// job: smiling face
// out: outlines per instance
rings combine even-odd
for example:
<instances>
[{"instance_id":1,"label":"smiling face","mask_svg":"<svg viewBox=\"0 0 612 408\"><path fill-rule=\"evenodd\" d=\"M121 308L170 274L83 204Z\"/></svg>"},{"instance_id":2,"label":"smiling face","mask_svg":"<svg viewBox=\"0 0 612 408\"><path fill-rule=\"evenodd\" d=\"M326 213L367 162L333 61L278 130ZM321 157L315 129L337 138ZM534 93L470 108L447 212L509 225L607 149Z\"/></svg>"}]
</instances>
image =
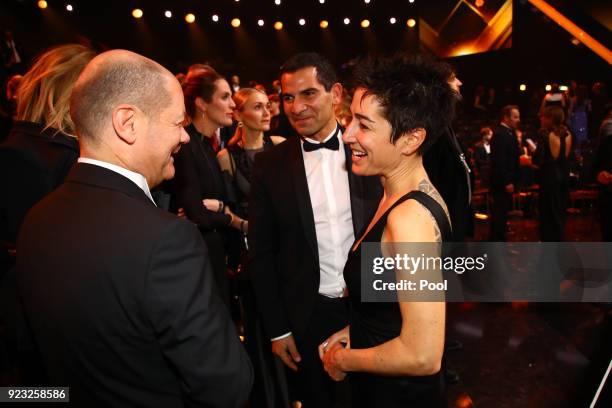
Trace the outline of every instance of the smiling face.
<instances>
[{"instance_id":1,"label":"smiling face","mask_svg":"<svg viewBox=\"0 0 612 408\"><path fill-rule=\"evenodd\" d=\"M189 141L189 137L183 127L186 117L183 95L180 85L177 80L173 78L168 78L165 85L168 89L170 98L168 105L158 114L145 118L145 125L142 131L145 136L143 146L140 150L141 152L138 171L145 176L150 187L157 185L163 181L174 177L175 172L173 155L179 151L181 146Z\"/></svg>"},{"instance_id":2,"label":"smiling face","mask_svg":"<svg viewBox=\"0 0 612 408\"><path fill-rule=\"evenodd\" d=\"M232 94L229 85L225 79L220 79L215 82L215 91L212 96L210 102L202 101L202 105L205 117L218 127L231 126L233 118L233 112L235 105L231 96Z\"/></svg>"},{"instance_id":3,"label":"smiling face","mask_svg":"<svg viewBox=\"0 0 612 408\"><path fill-rule=\"evenodd\" d=\"M270 103L267 96L263 93L256 91L249 96L240 109L235 111L234 115L236 120L242 122L245 127L251 130L258 131L268 131L270 128Z\"/></svg>"},{"instance_id":4,"label":"smiling face","mask_svg":"<svg viewBox=\"0 0 612 408\"><path fill-rule=\"evenodd\" d=\"M316 67L306 67L293 72L284 73L281 78L282 92L282 99L285 112L291 124L299 135L321 141L333 131L336 125L334 113L334 105L339 103L342 90L341 84L334 84L329 91L318 81Z\"/></svg>"},{"instance_id":5,"label":"smiling face","mask_svg":"<svg viewBox=\"0 0 612 408\"><path fill-rule=\"evenodd\" d=\"M397 168L406 153L403 147L407 135L401 136L394 145L391 141L392 126L382 115L380 104L373 95L365 95L366 89L358 88L355 92L351 105L351 110L353 118L343 137L344 143L348 145L352 152L352 170L355 174L364 176L375 175L385 176Z\"/></svg>"}]
</instances>

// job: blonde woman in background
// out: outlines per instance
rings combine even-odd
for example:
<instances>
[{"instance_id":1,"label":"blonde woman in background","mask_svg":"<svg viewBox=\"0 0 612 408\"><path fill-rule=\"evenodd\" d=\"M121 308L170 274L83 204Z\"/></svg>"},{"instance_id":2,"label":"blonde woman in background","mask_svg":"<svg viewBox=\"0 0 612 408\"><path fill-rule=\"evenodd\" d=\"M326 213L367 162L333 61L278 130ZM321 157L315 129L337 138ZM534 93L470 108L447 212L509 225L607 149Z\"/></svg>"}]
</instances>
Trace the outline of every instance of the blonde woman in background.
<instances>
[{"instance_id":1,"label":"blonde woman in background","mask_svg":"<svg viewBox=\"0 0 612 408\"><path fill-rule=\"evenodd\" d=\"M70 114L69 100L74 83L84 67L95 55L93 51L81 45L69 44L52 48L37 58L32 66L22 79L18 91L17 120L7 138L0 146L0 187L3 191L0 209L2 241L14 244L20 226L27 211L38 201L57 187L63 182L69 170L80 154Z\"/></svg>"},{"instance_id":2,"label":"blonde woman in background","mask_svg":"<svg viewBox=\"0 0 612 408\"><path fill-rule=\"evenodd\" d=\"M0 351L0 361L4 362L3 371L19 373L15 384L28 385L48 382L27 334L18 303L14 269L10 270L16 255L15 247L19 230L26 214L31 207L61 184L79 156L79 150L70 113L69 102L74 83L85 66L94 56L94 52L84 46L70 44L52 48L38 57L22 79L18 89L17 120L7 138L0 146L0 261L1 290L0 295L0 325L5 327L3 339L7 347Z\"/></svg>"},{"instance_id":3,"label":"blonde woman in background","mask_svg":"<svg viewBox=\"0 0 612 408\"><path fill-rule=\"evenodd\" d=\"M276 362L271 352L269 339L264 333L246 269L246 234L248 230L248 202L252 167L257 154L286 140L279 136L267 136L271 121L270 102L265 92L254 88L241 88L232 96L236 106L234 110L234 119L239 123L235 133L228 143L228 147L218 152L218 160L227 182L228 193L234 212L241 220L241 234L235 234L228 262L230 269L241 269L236 279L239 296L241 300L246 349L252 361L255 373L255 381L249 404L256 407L288 406L288 393L283 367Z\"/></svg>"}]
</instances>

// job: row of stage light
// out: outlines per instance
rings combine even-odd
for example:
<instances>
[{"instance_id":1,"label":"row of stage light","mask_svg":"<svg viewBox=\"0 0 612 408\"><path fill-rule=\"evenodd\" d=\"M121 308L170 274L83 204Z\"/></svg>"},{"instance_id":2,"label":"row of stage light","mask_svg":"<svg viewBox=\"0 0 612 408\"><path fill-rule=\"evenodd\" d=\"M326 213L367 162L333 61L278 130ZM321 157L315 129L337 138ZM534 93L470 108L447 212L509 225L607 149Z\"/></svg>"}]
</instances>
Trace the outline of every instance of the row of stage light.
<instances>
[{"instance_id":1,"label":"row of stage light","mask_svg":"<svg viewBox=\"0 0 612 408\"><path fill-rule=\"evenodd\" d=\"M37 3L40 8L43 9L47 7L48 5L47 1L43 0L39 0ZM73 6L67 3L66 7L68 11L73 11ZM277 6L281 5L281 0L274 0L274 2ZM370 4L372 0L364 0L365 5L366 4ZM318 0L319 4L324 4L326 0ZM414 3L415 0L409 0L409 3ZM235 0L235 2L239 2L241 0ZM484 3L484 1L480 0L481 3ZM478 3L478 0L477 1L476 3Z\"/></svg>"},{"instance_id":2,"label":"row of stage light","mask_svg":"<svg viewBox=\"0 0 612 408\"><path fill-rule=\"evenodd\" d=\"M131 15L136 19L141 19L144 15L144 10L137 8L132 10ZM192 13L187 13L184 17L185 21L190 24L196 22L196 16ZM231 26L235 28L241 27L242 21L238 18L233 18L230 22ZM363 28L367 28L371 26L371 21L367 19L360 20L360 26ZM285 24L281 21L275 21L273 27L277 30L282 30ZM406 20L406 26L413 28L416 26L416 20L412 18ZM327 20L321 20L318 25L322 28L328 28L331 23ZM48 6L47 1L41 0L38 3L38 7L45 10ZM163 14L165 18L170 19L174 16L171 10L165 10ZM213 23L219 23L220 19L219 14L214 14L210 17ZM301 18L297 20L298 26L306 26L307 22L305 18ZM392 26L396 24L400 21L395 17L390 17L388 21ZM351 24L351 20L348 16L342 19L342 23L347 26ZM258 19L256 24L260 27L265 27L265 19ZM71 4L66 4L65 9L69 12L73 12L75 7Z\"/></svg>"}]
</instances>

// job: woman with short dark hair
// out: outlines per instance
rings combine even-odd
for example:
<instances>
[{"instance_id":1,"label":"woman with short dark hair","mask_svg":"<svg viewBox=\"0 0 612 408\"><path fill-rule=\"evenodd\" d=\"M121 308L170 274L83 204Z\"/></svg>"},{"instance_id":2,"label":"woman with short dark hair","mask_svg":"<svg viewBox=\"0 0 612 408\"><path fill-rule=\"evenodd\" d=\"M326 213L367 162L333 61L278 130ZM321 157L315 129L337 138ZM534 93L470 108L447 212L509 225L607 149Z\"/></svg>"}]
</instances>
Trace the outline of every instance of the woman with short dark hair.
<instances>
[{"instance_id":1,"label":"woman with short dark hair","mask_svg":"<svg viewBox=\"0 0 612 408\"><path fill-rule=\"evenodd\" d=\"M443 64L419 56L410 58L398 56L390 59L373 60L361 65L356 74L356 88L351 107L353 119L342 140L352 149L352 172L362 176L379 176L384 186L384 193L377 212L363 236L359 237L349 255L344 271L351 306L350 325L321 344L319 351L326 370L333 379L342 380L348 372L351 388L352 407L435 407L444 405L442 361L445 327L445 305L443 298L428 302L415 302L400 296L398 302L365 302L362 298L362 277L373 272L367 270L361 271L362 244L374 245L379 256L394 257L395 243L433 243L430 248L439 256L439 243L450 239L450 222L445 203L430 181L423 165L422 156L451 121L456 98L447 81ZM433 271L435 276L440 277L439 271Z\"/></svg>"}]
</instances>

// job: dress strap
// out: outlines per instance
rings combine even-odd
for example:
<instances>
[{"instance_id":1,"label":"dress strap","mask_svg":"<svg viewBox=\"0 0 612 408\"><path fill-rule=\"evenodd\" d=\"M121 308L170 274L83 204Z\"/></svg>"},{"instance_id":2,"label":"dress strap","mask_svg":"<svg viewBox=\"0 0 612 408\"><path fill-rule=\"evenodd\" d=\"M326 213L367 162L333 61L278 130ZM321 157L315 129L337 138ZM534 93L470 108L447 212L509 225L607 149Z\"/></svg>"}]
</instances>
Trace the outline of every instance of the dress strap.
<instances>
[{"instance_id":1,"label":"dress strap","mask_svg":"<svg viewBox=\"0 0 612 408\"><path fill-rule=\"evenodd\" d=\"M401 197L389 208L384 216L385 222L388 215L393 209L407 200L412 199L417 201L430 211L436 222L441 233L442 242L448 242L452 241L452 236L450 223L446 215L442 206L437 201L427 194L421 191L413 190Z\"/></svg>"}]
</instances>

